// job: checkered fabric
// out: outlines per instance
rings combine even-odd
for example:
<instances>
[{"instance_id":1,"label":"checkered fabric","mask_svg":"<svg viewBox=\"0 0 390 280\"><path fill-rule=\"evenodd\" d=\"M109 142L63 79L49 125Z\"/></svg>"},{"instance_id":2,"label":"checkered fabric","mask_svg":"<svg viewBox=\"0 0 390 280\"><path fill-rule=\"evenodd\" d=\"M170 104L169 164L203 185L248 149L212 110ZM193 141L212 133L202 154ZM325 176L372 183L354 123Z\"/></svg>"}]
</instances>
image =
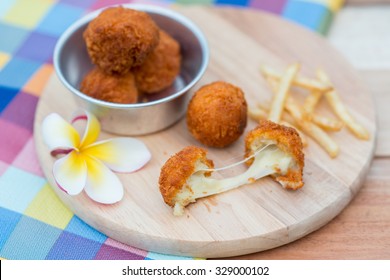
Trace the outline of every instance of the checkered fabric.
<instances>
[{"instance_id":1,"label":"checkered fabric","mask_svg":"<svg viewBox=\"0 0 390 280\"><path fill-rule=\"evenodd\" d=\"M41 171L35 151L33 137L33 123L36 106L40 95L46 83L53 72L52 57L54 47L58 38L70 24L88 12L107 5L132 2L149 2L151 1L65 0L0 0L0 7L0 258L13 259L182 259L182 257L163 255L134 248L120 243L108 237L87 225L64 206L49 186ZM268 11L299 23L315 31L325 34L333 15L342 5L342 0L222 0L186 0L170 1L166 0L154 2L163 5L179 4L234 5Z\"/></svg>"}]
</instances>

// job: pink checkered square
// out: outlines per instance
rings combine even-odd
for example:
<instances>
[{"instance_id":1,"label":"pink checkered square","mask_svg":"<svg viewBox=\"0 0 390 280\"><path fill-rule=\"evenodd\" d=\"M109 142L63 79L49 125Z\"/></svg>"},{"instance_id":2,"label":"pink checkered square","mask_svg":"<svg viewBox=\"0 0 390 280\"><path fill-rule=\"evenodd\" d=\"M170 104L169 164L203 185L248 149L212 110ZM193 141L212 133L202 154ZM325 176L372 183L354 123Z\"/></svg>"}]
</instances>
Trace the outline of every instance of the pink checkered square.
<instances>
[{"instance_id":1,"label":"pink checkered square","mask_svg":"<svg viewBox=\"0 0 390 280\"><path fill-rule=\"evenodd\" d=\"M0 119L0 160L6 163L11 164L15 159L23 148L31 136L31 132L27 129L2 119Z\"/></svg>"},{"instance_id":2,"label":"pink checkered square","mask_svg":"<svg viewBox=\"0 0 390 280\"><path fill-rule=\"evenodd\" d=\"M33 137L31 137L23 148L13 162L13 166L17 167L23 170L34 174L39 176L44 177L44 176L37 157L35 147L35 143Z\"/></svg>"}]
</instances>

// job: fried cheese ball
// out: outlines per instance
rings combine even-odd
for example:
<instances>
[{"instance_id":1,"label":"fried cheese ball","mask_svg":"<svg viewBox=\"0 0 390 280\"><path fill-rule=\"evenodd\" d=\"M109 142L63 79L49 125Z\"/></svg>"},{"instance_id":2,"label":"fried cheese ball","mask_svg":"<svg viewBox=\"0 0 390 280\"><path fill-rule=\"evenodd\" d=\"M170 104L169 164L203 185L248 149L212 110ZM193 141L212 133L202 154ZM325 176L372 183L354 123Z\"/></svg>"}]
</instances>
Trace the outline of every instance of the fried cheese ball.
<instances>
[{"instance_id":1,"label":"fried cheese ball","mask_svg":"<svg viewBox=\"0 0 390 280\"><path fill-rule=\"evenodd\" d=\"M285 188L295 190L303 186L303 181L304 155L302 149L302 144L299 136L294 129L270 122L271 121L264 121L257 127L248 133L245 145L247 162L249 167L245 172L236 176L222 179L215 179L210 177L213 171L213 162L206 157L206 151L201 148L190 146L185 148L168 159L161 170L159 181L159 188L165 203L173 208L174 215L179 216L183 214L186 206L200 198L205 197L234 189L246 184L250 184L263 177L270 175Z\"/></svg>"},{"instance_id":2,"label":"fried cheese ball","mask_svg":"<svg viewBox=\"0 0 390 280\"><path fill-rule=\"evenodd\" d=\"M247 105L244 94L240 88L226 82L221 81L217 81L202 87L194 94L188 106L187 115L187 125L190 132L195 138L203 144L208 146L221 148L230 145L240 137L246 128L247 122Z\"/></svg>"},{"instance_id":3,"label":"fried cheese ball","mask_svg":"<svg viewBox=\"0 0 390 280\"><path fill-rule=\"evenodd\" d=\"M187 146L177 153L168 159L166 163L162 167L159 179L159 188L165 203L172 207L174 207L176 203L179 199L178 194L183 187L186 186L186 182L189 177L199 169L208 168L213 168L214 166L213 161L206 158L207 151L201 148L194 146ZM182 203L187 205L193 201L190 197L188 201ZM206 177L210 175L210 173L206 173Z\"/></svg>"},{"instance_id":4,"label":"fried cheese ball","mask_svg":"<svg viewBox=\"0 0 390 280\"><path fill-rule=\"evenodd\" d=\"M269 144L274 145L280 150L292 159L292 163L291 163L287 173L277 173L270 175L285 188L295 190L301 188L303 185L303 179L304 157L302 141L297 131L293 128L281 125L268 120L262 120L258 126L247 134L245 141L246 157L248 157L256 151ZM246 163L252 164L253 160L251 160Z\"/></svg>"},{"instance_id":5,"label":"fried cheese ball","mask_svg":"<svg viewBox=\"0 0 390 280\"><path fill-rule=\"evenodd\" d=\"M159 42L159 28L148 14L144 12L125 8L119 6L105 9L94 19L89 23L83 35L87 48L88 53L93 63L95 64L105 72L109 74L124 74L130 71L131 68L142 64L148 55L152 52Z\"/></svg>"},{"instance_id":6,"label":"fried cheese ball","mask_svg":"<svg viewBox=\"0 0 390 280\"><path fill-rule=\"evenodd\" d=\"M131 72L124 75L108 75L96 67L85 76L80 85L80 91L87 95L97 99L107 101L107 102L128 104L132 103L136 103L138 99L138 89L136 88L134 75Z\"/></svg>"},{"instance_id":7,"label":"fried cheese ball","mask_svg":"<svg viewBox=\"0 0 390 280\"><path fill-rule=\"evenodd\" d=\"M167 88L172 85L177 75L179 74L181 61L180 46L177 41L164 31L160 30L160 39L157 46L141 65L134 69L134 73L138 89L143 93L150 94L158 92Z\"/></svg>"}]
</instances>

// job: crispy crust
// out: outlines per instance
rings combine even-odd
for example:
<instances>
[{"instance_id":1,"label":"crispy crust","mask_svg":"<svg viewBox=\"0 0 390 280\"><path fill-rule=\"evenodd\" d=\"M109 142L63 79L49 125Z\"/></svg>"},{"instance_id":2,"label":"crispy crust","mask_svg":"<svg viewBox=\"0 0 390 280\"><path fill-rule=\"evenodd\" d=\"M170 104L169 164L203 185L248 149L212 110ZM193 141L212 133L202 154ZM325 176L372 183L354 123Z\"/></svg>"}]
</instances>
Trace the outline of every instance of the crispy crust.
<instances>
[{"instance_id":1,"label":"crispy crust","mask_svg":"<svg viewBox=\"0 0 390 280\"><path fill-rule=\"evenodd\" d=\"M124 8L120 6L108 8L103 11L93 20L88 25L83 35L87 48L88 53L93 63L104 71L109 74L125 74L133 67L141 64L157 45L159 40L159 29L150 16L145 12Z\"/></svg>"},{"instance_id":2,"label":"crispy crust","mask_svg":"<svg viewBox=\"0 0 390 280\"><path fill-rule=\"evenodd\" d=\"M132 103L136 103L138 99L138 91L135 85L135 81L133 73L128 73L122 76L114 75L109 75L97 68L95 68L86 75L82 81L80 85L80 91L94 98L110 102L127 104Z\"/></svg>"},{"instance_id":3,"label":"crispy crust","mask_svg":"<svg viewBox=\"0 0 390 280\"><path fill-rule=\"evenodd\" d=\"M164 31L160 30L160 37L159 44L145 60L143 64L137 67L134 71L137 86L140 91L144 93L151 94L168 88L174 81L177 75L179 74L181 61L180 46L177 41Z\"/></svg>"},{"instance_id":4,"label":"crispy crust","mask_svg":"<svg viewBox=\"0 0 390 280\"><path fill-rule=\"evenodd\" d=\"M165 203L173 207L175 203L174 199L176 195L181 189L185 184L188 178L196 171L197 165L200 162L211 168L215 167L212 161L207 159L206 156L207 151L201 148L193 146L188 146L183 149L174 155L170 157L161 169L159 180L159 188ZM204 174L207 176L208 174Z\"/></svg>"},{"instance_id":5,"label":"crispy crust","mask_svg":"<svg viewBox=\"0 0 390 280\"><path fill-rule=\"evenodd\" d=\"M217 81L202 87L195 93L189 104L187 112L187 125L190 132L196 139L205 145L219 148L227 146L231 144L239 138L245 130L247 123L247 105L244 94L240 88L226 82L221 81Z\"/></svg>"},{"instance_id":6,"label":"crispy crust","mask_svg":"<svg viewBox=\"0 0 390 280\"><path fill-rule=\"evenodd\" d=\"M271 140L276 142L278 148L289 155L294 159L295 163L288 171L286 175L274 175L273 178L281 184L284 188L296 190L303 186L303 177L304 159L303 146L299 135L295 129L266 120L262 120L258 126L247 134L245 142L246 156L248 156ZM253 160L248 162L249 165L252 164Z\"/></svg>"}]
</instances>

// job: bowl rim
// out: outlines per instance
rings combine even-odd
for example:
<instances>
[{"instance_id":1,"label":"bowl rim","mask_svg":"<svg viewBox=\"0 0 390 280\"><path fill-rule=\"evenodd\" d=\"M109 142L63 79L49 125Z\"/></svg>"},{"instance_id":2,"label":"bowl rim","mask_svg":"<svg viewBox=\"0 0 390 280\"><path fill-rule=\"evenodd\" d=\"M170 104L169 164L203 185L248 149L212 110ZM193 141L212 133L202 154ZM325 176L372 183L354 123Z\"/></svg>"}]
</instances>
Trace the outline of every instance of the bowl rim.
<instances>
[{"instance_id":1,"label":"bowl rim","mask_svg":"<svg viewBox=\"0 0 390 280\"><path fill-rule=\"evenodd\" d=\"M167 8L155 5L127 3L128 4L119 4L106 6L91 12L78 19L66 29L57 41L54 49L53 58L53 64L57 76L67 89L80 98L96 105L108 108L126 109L129 108L142 108L157 105L162 103L166 103L182 95L193 87L201 78L204 74L209 64L209 48L207 40L205 36L198 26L192 21L179 13ZM64 77L60 68L60 55L64 45L71 35L83 25L95 18L106 8L119 6L135 9L141 11L159 14L173 19L188 28L198 40L203 54L201 67L194 78L180 90L166 97L149 102L125 104L109 102L93 98L83 93L69 83Z\"/></svg>"}]
</instances>

